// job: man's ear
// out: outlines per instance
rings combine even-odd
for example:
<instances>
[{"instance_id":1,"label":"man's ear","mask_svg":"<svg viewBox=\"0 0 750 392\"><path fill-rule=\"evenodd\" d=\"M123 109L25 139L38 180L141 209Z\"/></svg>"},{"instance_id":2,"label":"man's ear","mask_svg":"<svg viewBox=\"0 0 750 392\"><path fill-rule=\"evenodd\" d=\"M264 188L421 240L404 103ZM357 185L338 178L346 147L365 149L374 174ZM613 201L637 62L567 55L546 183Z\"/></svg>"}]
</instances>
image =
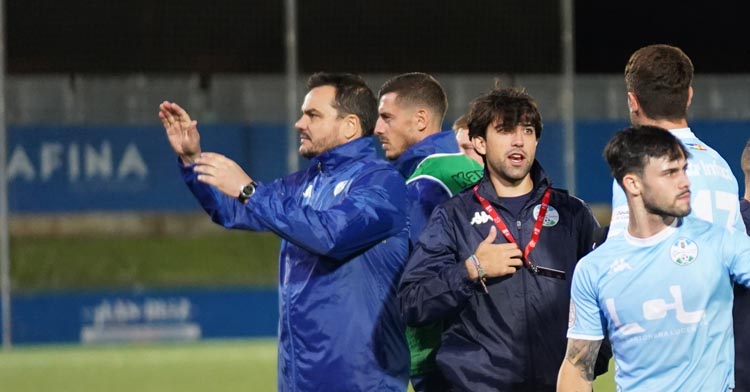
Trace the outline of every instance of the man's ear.
<instances>
[{"instance_id":1,"label":"man's ear","mask_svg":"<svg viewBox=\"0 0 750 392\"><path fill-rule=\"evenodd\" d=\"M348 141L363 134L362 132L360 120L355 114L350 114L344 117L342 126L343 128L343 135Z\"/></svg>"},{"instance_id":2,"label":"man's ear","mask_svg":"<svg viewBox=\"0 0 750 392\"><path fill-rule=\"evenodd\" d=\"M639 196L641 193L642 185L641 180L639 176L635 174L630 173L623 176L622 184L624 191L628 194L635 196Z\"/></svg>"},{"instance_id":3,"label":"man's ear","mask_svg":"<svg viewBox=\"0 0 750 392\"><path fill-rule=\"evenodd\" d=\"M688 95L687 106L689 108L691 104L693 96L694 91L692 86L690 86L688 91Z\"/></svg>"},{"instance_id":4,"label":"man's ear","mask_svg":"<svg viewBox=\"0 0 750 392\"><path fill-rule=\"evenodd\" d=\"M473 145L475 150L482 156L486 155L486 142L484 138L485 137L477 136L471 138L471 141Z\"/></svg>"},{"instance_id":5,"label":"man's ear","mask_svg":"<svg viewBox=\"0 0 750 392\"><path fill-rule=\"evenodd\" d=\"M632 115L632 113L636 113L640 110L640 106L639 102L637 98L633 92L628 92L627 95L627 99L629 111Z\"/></svg>"},{"instance_id":6,"label":"man's ear","mask_svg":"<svg viewBox=\"0 0 750 392\"><path fill-rule=\"evenodd\" d=\"M430 112L423 108L419 108L414 111L414 121L416 126L416 130L419 132L424 131L428 126L431 120L431 116Z\"/></svg>"}]
</instances>

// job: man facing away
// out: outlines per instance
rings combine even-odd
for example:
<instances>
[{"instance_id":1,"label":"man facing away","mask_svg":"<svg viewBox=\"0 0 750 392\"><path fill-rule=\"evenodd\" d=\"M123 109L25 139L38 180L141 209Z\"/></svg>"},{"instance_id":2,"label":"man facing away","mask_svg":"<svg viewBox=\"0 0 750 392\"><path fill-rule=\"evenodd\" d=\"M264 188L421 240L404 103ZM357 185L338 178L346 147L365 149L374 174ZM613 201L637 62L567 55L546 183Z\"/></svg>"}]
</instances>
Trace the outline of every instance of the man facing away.
<instances>
[{"instance_id":1,"label":"man facing away","mask_svg":"<svg viewBox=\"0 0 750 392\"><path fill-rule=\"evenodd\" d=\"M178 105L168 102L161 103L159 114L171 145L177 155L184 180L213 221L225 227L255 231L272 231L282 238L280 251L278 385L279 391L405 391L408 379L409 356L396 295L398 280L408 253L408 228L404 179L386 162L377 158L371 137L377 114L377 99L360 77L354 75L317 73L308 80L308 92L302 105L302 115L295 125L300 133L300 154L312 160L308 168L266 184L256 183L232 160L216 153L201 152L196 122Z\"/></svg>"},{"instance_id":2,"label":"man facing away","mask_svg":"<svg viewBox=\"0 0 750 392\"><path fill-rule=\"evenodd\" d=\"M750 284L750 238L744 233L707 222L691 215L691 196L687 149L674 135L654 126L629 127L615 135L606 146L604 154L615 179L625 192L629 207L628 227L624 233L609 239L579 262L573 278L567 352L561 367L558 383L558 391L591 391L594 361L602 339L608 335L615 355L615 380L620 391L727 391L734 387L734 344L732 325L733 280L746 286Z\"/></svg>"},{"instance_id":3,"label":"man facing away","mask_svg":"<svg viewBox=\"0 0 750 392\"><path fill-rule=\"evenodd\" d=\"M484 157L486 171L480 182L440 205L435 209L410 258L400 284L400 297L407 324L414 327L442 321L444 327L436 362L447 382L443 390L478 391L554 391L559 363L564 358L570 281L577 260L590 251L598 224L587 205L564 190L552 187L549 179L535 158L536 148L542 129L541 115L532 97L517 88L496 88L472 101L468 122L472 140L478 153ZM604 354L599 372L606 371L608 357Z\"/></svg>"},{"instance_id":4,"label":"man facing away","mask_svg":"<svg viewBox=\"0 0 750 392\"><path fill-rule=\"evenodd\" d=\"M625 69L625 81L627 89L630 120L633 125L651 125L666 129L676 136L691 152L689 174L691 180L693 213L699 218L726 227L733 227L741 231L746 231L739 212L738 191L738 183L726 161L716 152L696 137L688 127L687 118L687 111L693 96L692 80L693 76L693 65L687 55L678 48L666 45L652 45L640 49L633 53ZM624 192L615 181L613 185L612 219L610 224L609 237L622 233L627 226L628 220L628 205Z\"/></svg>"},{"instance_id":5,"label":"man facing away","mask_svg":"<svg viewBox=\"0 0 750 392\"><path fill-rule=\"evenodd\" d=\"M746 229L740 214L738 183L726 161L714 150L696 137L688 126L687 111L693 96L692 84L694 69L690 58L679 48L667 45L650 45L633 52L625 68L625 79L631 123L635 125L651 125L663 128L675 135L690 152L688 173L692 189L692 215L720 226L731 227L743 233ZM623 232L628 222L628 205L623 189L614 181L613 186L612 217L608 238ZM737 335L750 333L750 314L743 312L734 321L734 327ZM737 286L735 305L745 309L750 308L750 292ZM750 373L745 371L738 379L737 391L750 391ZM736 345L736 355L750 363L750 345Z\"/></svg>"},{"instance_id":6,"label":"man facing away","mask_svg":"<svg viewBox=\"0 0 750 392\"><path fill-rule=\"evenodd\" d=\"M374 132L379 138L386 156L406 179L408 206L410 221L410 242L412 246L416 243L431 213L436 206L479 180L482 176L482 167L460 152L453 132L441 132L444 116L447 109L447 97L440 83L430 75L422 73L406 73L392 78L384 83L379 92L379 117ZM411 352L411 380L416 392L443 391L446 383L440 375L434 362L434 356L439 345L442 328L439 324L418 329L407 328L407 337Z\"/></svg>"}]
</instances>

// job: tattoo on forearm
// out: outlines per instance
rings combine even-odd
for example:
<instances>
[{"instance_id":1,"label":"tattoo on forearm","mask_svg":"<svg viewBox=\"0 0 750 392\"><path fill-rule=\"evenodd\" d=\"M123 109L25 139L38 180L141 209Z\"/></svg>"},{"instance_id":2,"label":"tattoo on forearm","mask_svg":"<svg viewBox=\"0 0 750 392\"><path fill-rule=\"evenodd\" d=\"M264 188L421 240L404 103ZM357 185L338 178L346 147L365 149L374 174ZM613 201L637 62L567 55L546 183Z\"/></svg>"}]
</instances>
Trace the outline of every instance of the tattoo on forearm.
<instances>
[{"instance_id":1,"label":"tattoo on forearm","mask_svg":"<svg viewBox=\"0 0 750 392\"><path fill-rule=\"evenodd\" d=\"M574 339L569 339L566 354L566 360L580 370L582 375L585 380L592 381L594 380L594 369L599 350L602 342L601 340L594 341Z\"/></svg>"}]
</instances>

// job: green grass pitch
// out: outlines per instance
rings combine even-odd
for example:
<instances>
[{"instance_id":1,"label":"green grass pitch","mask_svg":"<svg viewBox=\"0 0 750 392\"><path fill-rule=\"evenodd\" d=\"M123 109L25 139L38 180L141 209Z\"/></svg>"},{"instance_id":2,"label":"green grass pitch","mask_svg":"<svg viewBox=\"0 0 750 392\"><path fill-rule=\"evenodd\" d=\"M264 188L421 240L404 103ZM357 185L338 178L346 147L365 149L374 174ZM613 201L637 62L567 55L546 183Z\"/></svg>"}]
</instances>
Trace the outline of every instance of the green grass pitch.
<instances>
[{"instance_id":1,"label":"green grass pitch","mask_svg":"<svg viewBox=\"0 0 750 392\"><path fill-rule=\"evenodd\" d=\"M50 346L16 347L9 351L0 352L0 390L10 392L38 392L42 391L67 392L162 392L177 391L182 392L213 391L276 391L276 339L259 340L226 340L189 343L113 346Z\"/></svg>"},{"instance_id":2,"label":"green grass pitch","mask_svg":"<svg viewBox=\"0 0 750 392\"><path fill-rule=\"evenodd\" d=\"M186 392L209 391L214 392L233 391L276 391L276 339L235 340L206 341L195 343L172 343L141 345L86 346L75 345L55 346L23 346L0 352L0 390L12 392L36 392L40 391L71 392L166 392L173 391ZM606 376L597 380L593 389L598 392L615 391L611 371Z\"/></svg>"}]
</instances>

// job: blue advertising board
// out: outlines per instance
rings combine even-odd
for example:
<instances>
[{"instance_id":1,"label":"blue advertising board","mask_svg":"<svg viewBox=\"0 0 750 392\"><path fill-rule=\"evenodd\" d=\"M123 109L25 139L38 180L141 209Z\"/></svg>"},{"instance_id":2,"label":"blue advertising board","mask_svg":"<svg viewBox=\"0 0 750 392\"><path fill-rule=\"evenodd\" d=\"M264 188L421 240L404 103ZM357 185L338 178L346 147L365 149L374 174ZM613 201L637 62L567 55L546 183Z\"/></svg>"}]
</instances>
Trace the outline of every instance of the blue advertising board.
<instances>
[{"instance_id":1,"label":"blue advertising board","mask_svg":"<svg viewBox=\"0 0 750 392\"><path fill-rule=\"evenodd\" d=\"M112 126L108 127L50 126L10 127L8 155L9 205L11 212L45 213L99 211L183 212L199 210L199 206L181 180L175 158L160 126ZM201 126L201 139L204 150L218 152L236 160L255 180L268 181L286 174L286 133L283 124L260 124L250 125L215 124ZM577 195L590 203L610 203L611 177L600 153L610 136L627 124L622 121L583 121L576 124L576 152ZM691 121L692 129L701 139L725 157L738 179L743 179L739 164L741 150L750 132L750 121ZM548 122L545 126L536 155L557 187L565 187L562 128L560 123Z\"/></svg>"},{"instance_id":2,"label":"blue advertising board","mask_svg":"<svg viewBox=\"0 0 750 392\"><path fill-rule=\"evenodd\" d=\"M9 128L7 173L9 182L9 208L11 212L29 212L144 211L180 212L200 209L182 181L177 166L177 159L168 144L162 126L25 126ZM255 180L271 180L286 173L285 152L286 134L283 126L267 125L250 126L238 125L201 125L202 150L222 153L240 163Z\"/></svg>"},{"instance_id":3,"label":"blue advertising board","mask_svg":"<svg viewBox=\"0 0 750 392\"><path fill-rule=\"evenodd\" d=\"M232 289L168 290L151 290L135 292L106 291L77 293L61 292L49 292L34 294L15 294L12 300L12 339L15 344L63 343L81 343L85 344L176 340L187 341L209 338L227 338L269 336L276 336L278 320L278 296L276 288L262 289Z\"/></svg>"}]
</instances>

